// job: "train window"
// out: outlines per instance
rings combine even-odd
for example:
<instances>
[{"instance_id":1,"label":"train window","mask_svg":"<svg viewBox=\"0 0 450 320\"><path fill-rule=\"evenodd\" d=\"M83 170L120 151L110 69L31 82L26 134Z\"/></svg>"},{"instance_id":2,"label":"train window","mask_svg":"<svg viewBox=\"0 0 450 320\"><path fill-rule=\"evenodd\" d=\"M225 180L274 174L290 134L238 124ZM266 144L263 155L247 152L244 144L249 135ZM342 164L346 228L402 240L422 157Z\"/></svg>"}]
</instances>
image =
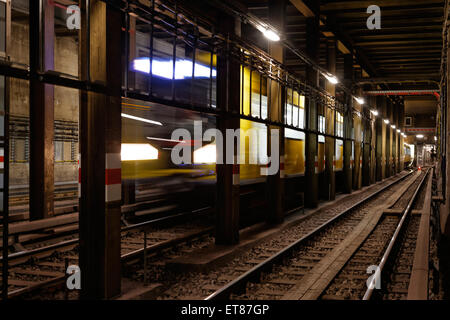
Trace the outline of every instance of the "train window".
<instances>
[{"instance_id":1,"label":"train window","mask_svg":"<svg viewBox=\"0 0 450 320\"><path fill-rule=\"evenodd\" d=\"M129 70L127 81L128 89L137 91L146 92L150 90L150 84L148 75L151 71L150 65L151 53L150 49L151 45L151 29L147 23L132 15L128 15L128 22L129 29L128 36L128 41L129 49L128 47Z\"/></svg>"},{"instance_id":2,"label":"train window","mask_svg":"<svg viewBox=\"0 0 450 320\"><path fill-rule=\"evenodd\" d=\"M252 71L252 78L251 99L251 115L254 117L260 118L261 116L261 110L262 102L261 97L262 99L260 92L262 84L261 82L261 78L260 74L256 71Z\"/></svg>"},{"instance_id":3,"label":"train window","mask_svg":"<svg viewBox=\"0 0 450 320\"><path fill-rule=\"evenodd\" d=\"M296 91L292 89L287 89L287 96L285 112L285 124L293 126L302 129L304 128L304 96L302 96Z\"/></svg>"},{"instance_id":4,"label":"train window","mask_svg":"<svg viewBox=\"0 0 450 320\"><path fill-rule=\"evenodd\" d=\"M192 88L192 101L195 105L216 107L216 99L215 99L217 71L217 56L211 52L206 49L208 48L200 49L196 48L195 53L194 76Z\"/></svg>"},{"instance_id":5,"label":"train window","mask_svg":"<svg viewBox=\"0 0 450 320\"><path fill-rule=\"evenodd\" d=\"M323 115L319 115L318 120L318 131L321 133L325 133L325 117Z\"/></svg>"},{"instance_id":6,"label":"train window","mask_svg":"<svg viewBox=\"0 0 450 320\"><path fill-rule=\"evenodd\" d=\"M343 140L337 139L336 138L335 155L335 171L341 171L343 168Z\"/></svg>"},{"instance_id":7,"label":"train window","mask_svg":"<svg viewBox=\"0 0 450 320\"><path fill-rule=\"evenodd\" d=\"M341 113L340 112L336 112L336 125L335 132L336 136L341 137L343 137L343 117Z\"/></svg>"},{"instance_id":8,"label":"train window","mask_svg":"<svg viewBox=\"0 0 450 320\"><path fill-rule=\"evenodd\" d=\"M241 114L248 116L251 116L256 118L267 119L268 111L267 88L267 79L261 75L256 71L251 70L248 66L241 66L241 88L240 92Z\"/></svg>"},{"instance_id":9,"label":"train window","mask_svg":"<svg viewBox=\"0 0 450 320\"><path fill-rule=\"evenodd\" d=\"M191 103L191 95L196 83L194 80L195 77L199 77L203 71L205 77L209 75L209 70L203 70L202 66L199 62L194 62L194 48L183 41L184 40L177 39L176 44L176 49L175 78L174 84L175 94L175 100L185 103ZM206 102L206 95L204 99Z\"/></svg>"}]
</instances>

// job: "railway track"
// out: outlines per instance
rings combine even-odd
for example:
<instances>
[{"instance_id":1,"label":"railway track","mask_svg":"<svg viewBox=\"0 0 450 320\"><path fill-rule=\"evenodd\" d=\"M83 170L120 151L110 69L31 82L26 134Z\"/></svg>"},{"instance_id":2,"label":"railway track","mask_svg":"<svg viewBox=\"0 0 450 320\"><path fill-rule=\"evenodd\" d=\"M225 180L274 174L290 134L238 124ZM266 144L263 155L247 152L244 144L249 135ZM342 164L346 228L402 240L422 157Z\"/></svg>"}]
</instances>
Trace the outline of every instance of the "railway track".
<instances>
[{"instance_id":1,"label":"railway track","mask_svg":"<svg viewBox=\"0 0 450 320\"><path fill-rule=\"evenodd\" d=\"M66 277L65 272L69 265L78 265L78 239L77 238L30 250L11 254L7 257L10 265L8 283L9 289L8 298L15 298L42 288L57 285L63 283ZM160 225L170 224L176 219L183 219L183 214L153 220L122 228L121 259L122 263L132 263L142 258L144 249L144 233L146 237L146 256L149 257L186 242L203 239L208 245L212 240L210 236L214 229L204 216L210 212L210 208L205 208L203 212L197 213L202 216L188 222L184 221L168 228L159 228ZM0 258L1 263L4 259Z\"/></svg>"},{"instance_id":2,"label":"railway track","mask_svg":"<svg viewBox=\"0 0 450 320\"><path fill-rule=\"evenodd\" d=\"M296 241L299 237L304 236L333 220L338 219L340 214L357 206L376 196L391 187L395 189L395 184L407 178L412 172L408 174L405 172L400 174L400 178L389 179L351 197L341 199L336 205L328 206L318 210L312 215L297 220L289 227L283 230L282 234L267 239L225 265L209 272L189 274L184 275L177 272L174 273L169 270L164 279L153 279L157 282L163 282L165 289L159 293L155 297L159 299L202 299L237 279L250 270L259 264L265 259L270 257Z\"/></svg>"},{"instance_id":3,"label":"railway track","mask_svg":"<svg viewBox=\"0 0 450 320\"><path fill-rule=\"evenodd\" d=\"M384 298L391 299L398 299L405 298L408 293L408 288L414 256L415 242L420 221L420 217L411 215L412 205L417 199L419 191L422 187L427 174L423 173L409 188L407 192L400 198L392 208L402 210L396 214L384 214L373 230L339 272L319 298L326 300L338 300L345 299L358 300L362 299L366 300L371 298L374 292L374 288L368 288L367 281L369 277L367 270L368 266L374 266L380 269L373 268L371 271L384 276L379 278L379 286L374 287L385 291ZM376 290L378 297L380 291Z\"/></svg>"},{"instance_id":4,"label":"railway track","mask_svg":"<svg viewBox=\"0 0 450 320\"><path fill-rule=\"evenodd\" d=\"M377 210L390 199L393 206L397 199L391 199L392 192L384 191L402 192L402 185L395 186L395 182L380 189L374 194L359 201L339 214L330 219L325 219L322 224L317 225L306 232L297 233L296 241L289 243L285 243L285 246L267 246L265 252L260 252L258 260L248 261L254 265L238 277L228 276L227 283L218 288L206 298L207 300L220 299L291 299L293 291L298 291L298 284L315 268L334 252L336 247L346 240L349 234L368 216L371 211ZM407 178L406 182L408 186L417 182L417 176ZM225 283L227 275L221 275Z\"/></svg>"}]
</instances>

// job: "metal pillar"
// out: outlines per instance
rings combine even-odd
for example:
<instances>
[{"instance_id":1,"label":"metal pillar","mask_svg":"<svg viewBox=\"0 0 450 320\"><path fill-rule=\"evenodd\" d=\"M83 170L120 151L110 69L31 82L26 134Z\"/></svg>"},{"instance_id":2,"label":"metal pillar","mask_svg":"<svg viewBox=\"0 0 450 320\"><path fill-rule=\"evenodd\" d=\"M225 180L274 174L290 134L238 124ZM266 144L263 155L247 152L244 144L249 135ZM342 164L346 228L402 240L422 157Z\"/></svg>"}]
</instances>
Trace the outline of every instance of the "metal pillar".
<instances>
[{"instance_id":1,"label":"metal pillar","mask_svg":"<svg viewBox=\"0 0 450 320\"><path fill-rule=\"evenodd\" d=\"M268 223L279 223L283 221L284 217L284 162L285 148L284 129L278 126L272 125L268 125L268 150L271 150L272 139L271 138L271 130L279 130L279 139L277 142L279 146L279 153L280 157L279 161L280 167L277 174L267 176L268 208ZM270 100L269 109L269 116L271 121L283 123L284 118L284 112L286 97L286 92L283 86L279 83L269 79ZM269 8L269 20L282 34L285 26L286 4L286 0L269 0L268 4ZM280 63L284 63L284 48L280 43L269 42L269 54Z\"/></svg>"},{"instance_id":2,"label":"metal pillar","mask_svg":"<svg viewBox=\"0 0 450 320\"><path fill-rule=\"evenodd\" d=\"M376 162L376 172L375 176L377 181L383 180L383 157L384 153L383 144L383 129L384 125L383 118L383 111L382 100L385 98L380 96L376 98L376 103L379 116L376 118L375 123L376 145L375 144Z\"/></svg>"},{"instance_id":3,"label":"metal pillar","mask_svg":"<svg viewBox=\"0 0 450 320\"><path fill-rule=\"evenodd\" d=\"M335 152L335 139L329 136L326 136L325 141L325 185L329 187L324 190L327 199L331 200L335 200L335 177L334 166L335 158L334 160ZM336 74L336 39L329 39L327 42L327 69L332 74ZM335 125L336 113L333 109L326 108L326 132L330 135L335 135ZM326 89L329 94L333 96L335 95L335 85L328 81L326 84Z\"/></svg>"},{"instance_id":4,"label":"metal pillar","mask_svg":"<svg viewBox=\"0 0 450 320\"><path fill-rule=\"evenodd\" d=\"M224 164L217 164L216 168L217 176L217 202L216 207L217 213L215 242L218 244L234 244L239 242L239 200L240 195L239 178L239 165L235 156L234 164L226 164L227 155L227 151L225 146L229 143L226 134L226 129L231 129L235 130L240 128L240 121L239 117L231 117L230 112L240 113L240 62L232 58L229 54L228 48L226 52L218 56L217 101L220 113L217 119L217 127L222 133L224 138L223 153ZM221 27L225 34L231 34L240 28L237 21L229 16L221 17ZM234 148L234 155L237 155L237 147L233 140Z\"/></svg>"},{"instance_id":5,"label":"metal pillar","mask_svg":"<svg viewBox=\"0 0 450 320\"><path fill-rule=\"evenodd\" d=\"M2 265L2 299L7 301L8 295L8 286L9 264L8 256L9 252L9 245L7 245L9 241L9 117L10 95L10 80L8 77L4 77L4 101L1 103L5 106L3 110L4 115L3 126L4 130L3 139L0 143L3 150L3 167L0 171L3 175L2 188L1 192L2 194L3 203L1 203L1 212L3 220L2 239L3 244L2 249L2 254L3 258ZM7 58L10 51L11 31L11 1L7 0L5 8L5 19L6 17L5 26L5 51Z\"/></svg>"},{"instance_id":6,"label":"metal pillar","mask_svg":"<svg viewBox=\"0 0 450 320\"><path fill-rule=\"evenodd\" d=\"M344 113L344 165L343 169L344 173L344 182L343 191L346 193L351 193L352 189L352 173L353 169L354 161L352 154L352 141L353 113L352 111L353 107L353 96L346 94L346 109ZM347 87L352 87L353 82L354 78L353 69L353 58L352 54L345 54L344 57L344 82Z\"/></svg>"},{"instance_id":7,"label":"metal pillar","mask_svg":"<svg viewBox=\"0 0 450 320\"><path fill-rule=\"evenodd\" d=\"M54 69L54 7L49 0L29 0L30 11L29 18L29 36L30 48L29 52L30 70L30 160L30 220L38 220L53 215L54 209L54 94L54 86L40 81L37 71L46 71Z\"/></svg>"},{"instance_id":8,"label":"metal pillar","mask_svg":"<svg viewBox=\"0 0 450 320\"><path fill-rule=\"evenodd\" d=\"M369 108L365 107L363 110L363 116L362 120L363 124L363 139L362 162L362 166L361 170L362 180L362 186L366 186L370 185L371 181L371 142L372 138L371 121L367 119L369 119L371 115Z\"/></svg>"},{"instance_id":9,"label":"metal pillar","mask_svg":"<svg viewBox=\"0 0 450 320\"><path fill-rule=\"evenodd\" d=\"M89 62L88 74L80 67L82 80L89 76L92 81L105 84L106 93L83 92L80 95L80 139L81 161L81 190L79 223L80 241L81 298L88 299L106 299L119 295L121 290L120 258L121 178L121 91L122 57L121 53L122 13L101 0L91 0L89 7L89 30L86 25L86 17L82 18L83 23L80 35L80 62L86 61L85 55L89 46ZM86 14L82 7L81 13Z\"/></svg>"}]
</instances>

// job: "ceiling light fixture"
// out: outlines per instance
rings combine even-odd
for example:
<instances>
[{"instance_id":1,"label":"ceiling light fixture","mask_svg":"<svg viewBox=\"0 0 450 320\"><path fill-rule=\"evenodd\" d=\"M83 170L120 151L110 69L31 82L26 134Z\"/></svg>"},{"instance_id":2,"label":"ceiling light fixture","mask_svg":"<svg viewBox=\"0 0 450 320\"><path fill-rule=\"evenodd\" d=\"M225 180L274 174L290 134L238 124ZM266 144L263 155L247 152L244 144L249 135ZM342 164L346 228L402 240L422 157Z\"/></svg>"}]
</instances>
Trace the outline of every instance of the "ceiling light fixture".
<instances>
[{"instance_id":1,"label":"ceiling light fixture","mask_svg":"<svg viewBox=\"0 0 450 320\"><path fill-rule=\"evenodd\" d=\"M336 76L329 74L325 74L325 73L323 74L324 76L330 83L335 84L339 83L339 81Z\"/></svg>"},{"instance_id":2,"label":"ceiling light fixture","mask_svg":"<svg viewBox=\"0 0 450 320\"><path fill-rule=\"evenodd\" d=\"M273 30L269 28L265 27L261 25L262 26L258 26L257 28L265 37L271 41L280 41L280 36Z\"/></svg>"},{"instance_id":3,"label":"ceiling light fixture","mask_svg":"<svg viewBox=\"0 0 450 320\"><path fill-rule=\"evenodd\" d=\"M365 100L363 98L359 97L354 97L357 102L357 103L361 105L365 103Z\"/></svg>"}]
</instances>

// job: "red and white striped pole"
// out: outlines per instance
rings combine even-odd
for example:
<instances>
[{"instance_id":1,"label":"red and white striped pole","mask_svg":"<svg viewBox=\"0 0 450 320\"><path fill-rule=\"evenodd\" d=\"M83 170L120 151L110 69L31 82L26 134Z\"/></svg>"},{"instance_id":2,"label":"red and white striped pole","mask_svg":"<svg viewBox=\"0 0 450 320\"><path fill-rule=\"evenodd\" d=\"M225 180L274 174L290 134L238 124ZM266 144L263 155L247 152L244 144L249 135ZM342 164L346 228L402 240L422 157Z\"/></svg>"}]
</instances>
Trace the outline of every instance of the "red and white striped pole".
<instances>
[{"instance_id":1,"label":"red and white striped pole","mask_svg":"<svg viewBox=\"0 0 450 320\"><path fill-rule=\"evenodd\" d=\"M105 202L112 202L121 200L121 157L120 153L106 153L105 162Z\"/></svg>"}]
</instances>

